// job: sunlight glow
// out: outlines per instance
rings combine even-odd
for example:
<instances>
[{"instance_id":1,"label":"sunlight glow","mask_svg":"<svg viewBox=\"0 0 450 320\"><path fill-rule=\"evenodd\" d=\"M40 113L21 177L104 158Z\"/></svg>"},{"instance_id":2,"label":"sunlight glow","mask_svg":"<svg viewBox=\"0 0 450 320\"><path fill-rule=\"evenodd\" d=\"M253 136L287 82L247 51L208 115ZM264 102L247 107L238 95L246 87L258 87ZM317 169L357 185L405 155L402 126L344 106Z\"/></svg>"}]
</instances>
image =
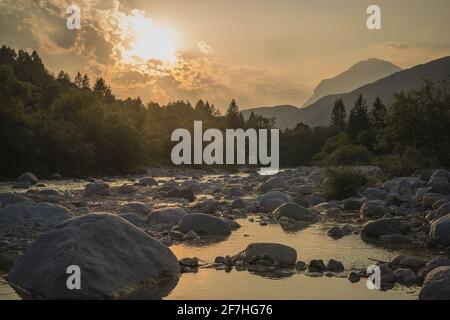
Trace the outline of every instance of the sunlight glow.
<instances>
[{"instance_id":1,"label":"sunlight glow","mask_svg":"<svg viewBox=\"0 0 450 320\"><path fill-rule=\"evenodd\" d=\"M176 55L177 49L175 35L169 27L157 23L153 20L145 16L144 12L137 10L133 10L130 15L123 17L120 24L121 36L124 45L121 51L123 61L127 63L141 63L152 59L156 59L168 63L172 63L176 61Z\"/></svg>"}]
</instances>

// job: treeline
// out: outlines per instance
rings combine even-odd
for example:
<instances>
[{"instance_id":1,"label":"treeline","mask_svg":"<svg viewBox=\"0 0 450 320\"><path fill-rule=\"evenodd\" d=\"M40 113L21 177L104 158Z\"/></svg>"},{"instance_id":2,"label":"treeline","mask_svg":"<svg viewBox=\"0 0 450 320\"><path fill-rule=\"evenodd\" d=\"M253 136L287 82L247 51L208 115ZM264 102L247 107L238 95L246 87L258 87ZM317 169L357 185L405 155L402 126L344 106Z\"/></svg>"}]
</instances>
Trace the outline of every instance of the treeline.
<instances>
[{"instance_id":1,"label":"treeline","mask_svg":"<svg viewBox=\"0 0 450 320\"><path fill-rule=\"evenodd\" d=\"M25 171L32 171L42 177L48 176L55 172L68 176L77 176L134 173L146 166L170 165L170 152L174 143L169 142L172 131L178 128L192 128L194 120L203 120L203 128L269 128L273 126L273 121L253 114L249 119L245 121L235 100L231 102L226 113L222 116L214 105L201 100L193 106L188 101L175 101L163 106L153 102L144 105L140 98L120 100L115 97L109 85L101 77L91 81L88 76L80 73L72 80L66 72L62 71L56 76L47 71L36 51L30 54L22 50L16 51L3 45L0 49L0 178L14 178Z\"/></svg>"},{"instance_id":2,"label":"treeline","mask_svg":"<svg viewBox=\"0 0 450 320\"><path fill-rule=\"evenodd\" d=\"M282 140L284 144L280 151L289 153L282 158L291 166L303 164L313 164L323 166L378 165L387 173L393 176L407 175L423 168L450 167L450 83L446 81L435 83L424 81L424 85L418 90L398 93L387 108L380 98L376 98L370 109L362 94L357 98L349 113L343 101L339 99L335 102L328 127L319 127L313 128L300 124L295 128L284 132ZM295 154L299 155L296 159Z\"/></svg>"},{"instance_id":3,"label":"treeline","mask_svg":"<svg viewBox=\"0 0 450 320\"><path fill-rule=\"evenodd\" d=\"M212 104L201 100L193 105L186 101L175 101L163 106L153 102L145 104L138 98L117 99L108 84L100 77L93 81L86 75L78 73L73 80L64 70L55 76L47 70L36 52L31 53L2 46L0 50L0 177L13 178L26 171L33 171L43 178L57 172L65 176L78 176L133 173L147 166L170 166L170 153L173 145L170 141L170 134L177 128L192 128L194 120L202 120L204 129L211 128L273 128L275 119L268 119L252 113L246 121L233 99L224 115ZM282 166L287 167L302 165L339 165L372 164L380 165L394 174L402 174L427 166L450 166L450 85L446 82L435 84L426 82L420 90L398 94L387 109L379 98L370 109L361 95L348 113L342 100L336 101L329 126L311 128L303 123L280 134L280 158Z\"/></svg>"}]
</instances>

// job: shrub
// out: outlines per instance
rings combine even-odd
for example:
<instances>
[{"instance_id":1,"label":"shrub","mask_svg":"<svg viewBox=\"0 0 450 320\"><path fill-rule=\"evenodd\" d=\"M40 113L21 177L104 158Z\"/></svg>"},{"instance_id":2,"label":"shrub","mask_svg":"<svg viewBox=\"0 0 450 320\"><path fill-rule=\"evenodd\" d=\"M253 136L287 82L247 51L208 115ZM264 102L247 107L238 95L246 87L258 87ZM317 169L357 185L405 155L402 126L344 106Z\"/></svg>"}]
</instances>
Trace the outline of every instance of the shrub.
<instances>
[{"instance_id":1,"label":"shrub","mask_svg":"<svg viewBox=\"0 0 450 320\"><path fill-rule=\"evenodd\" d=\"M362 171L344 167L338 168L332 167L324 169L324 173L327 178L324 183L322 193L324 197L328 200L342 200L350 197L357 196L361 190L369 184L369 179Z\"/></svg>"},{"instance_id":2,"label":"shrub","mask_svg":"<svg viewBox=\"0 0 450 320\"><path fill-rule=\"evenodd\" d=\"M385 156L377 161L377 165L390 177L406 176L410 175L414 173L420 169L425 167L427 161L424 157L422 153L415 148L407 147L402 150L396 149L392 155Z\"/></svg>"}]
</instances>

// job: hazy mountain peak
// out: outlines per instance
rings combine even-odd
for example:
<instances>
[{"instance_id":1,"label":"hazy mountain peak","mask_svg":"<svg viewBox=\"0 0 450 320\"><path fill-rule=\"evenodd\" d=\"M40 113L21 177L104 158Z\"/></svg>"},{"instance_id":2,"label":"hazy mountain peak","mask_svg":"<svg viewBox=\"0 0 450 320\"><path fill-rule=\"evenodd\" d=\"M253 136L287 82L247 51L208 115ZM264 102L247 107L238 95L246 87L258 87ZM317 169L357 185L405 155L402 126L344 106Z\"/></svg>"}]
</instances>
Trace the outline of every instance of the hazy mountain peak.
<instances>
[{"instance_id":1,"label":"hazy mountain peak","mask_svg":"<svg viewBox=\"0 0 450 320\"><path fill-rule=\"evenodd\" d=\"M389 62L375 58L371 58L356 63L347 70L332 78L323 80L319 84L314 91L313 95L303 106L307 106L317 101L323 97L331 94L346 93L366 84L371 83L401 70L401 68Z\"/></svg>"}]
</instances>

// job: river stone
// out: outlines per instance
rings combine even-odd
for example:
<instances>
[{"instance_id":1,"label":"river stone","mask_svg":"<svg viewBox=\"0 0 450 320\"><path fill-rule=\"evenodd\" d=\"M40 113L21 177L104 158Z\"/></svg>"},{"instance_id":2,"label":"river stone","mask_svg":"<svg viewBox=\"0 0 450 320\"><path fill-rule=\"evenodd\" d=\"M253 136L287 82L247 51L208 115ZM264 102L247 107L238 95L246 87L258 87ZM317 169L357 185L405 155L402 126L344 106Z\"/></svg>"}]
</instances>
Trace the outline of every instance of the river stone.
<instances>
[{"instance_id":1,"label":"river stone","mask_svg":"<svg viewBox=\"0 0 450 320\"><path fill-rule=\"evenodd\" d=\"M151 177L144 177L139 180L138 184L142 186L153 186L158 185L158 184L157 180Z\"/></svg>"},{"instance_id":2,"label":"river stone","mask_svg":"<svg viewBox=\"0 0 450 320\"><path fill-rule=\"evenodd\" d=\"M274 210L283 204L291 201L291 200L290 196L283 192L279 191L271 191L267 193L260 197L259 202L259 203L261 207L264 211L272 211Z\"/></svg>"},{"instance_id":3,"label":"river stone","mask_svg":"<svg viewBox=\"0 0 450 320\"><path fill-rule=\"evenodd\" d=\"M360 216L361 218L370 219L378 219L383 217L388 211L388 210L385 205L385 202L380 200L371 200L363 204L360 210Z\"/></svg>"},{"instance_id":4,"label":"river stone","mask_svg":"<svg viewBox=\"0 0 450 320\"><path fill-rule=\"evenodd\" d=\"M326 266L323 261L324 260L319 259L319 260L314 259L312 260L311 260L308 266L308 271L311 272L323 272L325 269L326 271Z\"/></svg>"},{"instance_id":5,"label":"river stone","mask_svg":"<svg viewBox=\"0 0 450 320\"><path fill-rule=\"evenodd\" d=\"M54 225L58 224L72 217L69 210L59 205L42 202L43 203L25 202L19 202L7 206L7 207L0 209L0 225L16 225L31 224Z\"/></svg>"},{"instance_id":6,"label":"river stone","mask_svg":"<svg viewBox=\"0 0 450 320\"><path fill-rule=\"evenodd\" d=\"M185 233L193 231L200 235L228 235L231 233L231 229L228 223L224 219L213 216L207 214L199 213L191 213L183 216L180 220L178 224L179 230Z\"/></svg>"},{"instance_id":7,"label":"river stone","mask_svg":"<svg viewBox=\"0 0 450 320\"><path fill-rule=\"evenodd\" d=\"M21 181L19 182L15 182L12 186L13 189L29 189L31 185L31 183L27 181Z\"/></svg>"},{"instance_id":8,"label":"river stone","mask_svg":"<svg viewBox=\"0 0 450 320\"><path fill-rule=\"evenodd\" d=\"M297 253L295 249L288 246L276 243L253 243L248 245L244 252L247 261L253 261L258 259L258 257L264 256L269 258L273 262L278 262L280 265L280 267L287 267L294 266L297 260Z\"/></svg>"},{"instance_id":9,"label":"river stone","mask_svg":"<svg viewBox=\"0 0 450 320\"><path fill-rule=\"evenodd\" d=\"M427 261L428 260L418 257L403 255L399 255L393 259L390 264L394 269L401 268L406 268L411 269L416 272L424 266L426 265Z\"/></svg>"},{"instance_id":10,"label":"river stone","mask_svg":"<svg viewBox=\"0 0 450 320\"><path fill-rule=\"evenodd\" d=\"M167 224L174 225L178 224L181 218L187 214L185 210L181 208L164 208L162 209L158 209L153 211L147 218L147 222L151 224Z\"/></svg>"},{"instance_id":11,"label":"river stone","mask_svg":"<svg viewBox=\"0 0 450 320\"><path fill-rule=\"evenodd\" d=\"M330 259L327 264L326 269L332 272L343 272L345 269L344 265L339 261L334 259Z\"/></svg>"},{"instance_id":12,"label":"river stone","mask_svg":"<svg viewBox=\"0 0 450 320\"><path fill-rule=\"evenodd\" d=\"M94 181L96 182L88 183L85 187L85 195L88 196L97 195L106 196L110 194L110 188L109 184L103 181Z\"/></svg>"},{"instance_id":13,"label":"river stone","mask_svg":"<svg viewBox=\"0 0 450 320\"><path fill-rule=\"evenodd\" d=\"M445 266L436 268L429 272L425 279L423 286L419 294L419 300L450 300L450 266Z\"/></svg>"},{"instance_id":14,"label":"river stone","mask_svg":"<svg viewBox=\"0 0 450 320\"><path fill-rule=\"evenodd\" d=\"M233 201L230 206L230 209L239 209L246 208L247 205L246 204L245 200L241 199L243 198L238 198Z\"/></svg>"},{"instance_id":15,"label":"river stone","mask_svg":"<svg viewBox=\"0 0 450 320\"><path fill-rule=\"evenodd\" d=\"M191 191L195 194L198 194L203 192L203 189L199 182L198 182L195 180L189 179L191 180L186 180L181 183L181 187L182 189L186 189Z\"/></svg>"},{"instance_id":16,"label":"river stone","mask_svg":"<svg viewBox=\"0 0 450 320\"><path fill-rule=\"evenodd\" d=\"M432 222L429 235L429 239L431 244L435 245L440 244L445 246L449 246L450 244L450 214L448 214Z\"/></svg>"},{"instance_id":17,"label":"river stone","mask_svg":"<svg viewBox=\"0 0 450 320\"><path fill-rule=\"evenodd\" d=\"M431 183L438 177L442 177L446 179L448 180L446 181L450 181L450 172L447 170L443 169L439 169L439 170L434 171L431 176L429 182Z\"/></svg>"},{"instance_id":18,"label":"river stone","mask_svg":"<svg viewBox=\"0 0 450 320\"><path fill-rule=\"evenodd\" d=\"M396 280L399 284L409 286L415 284L417 281L417 277L415 273L411 269L405 268L399 268L394 271L395 278Z\"/></svg>"},{"instance_id":19,"label":"river stone","mask_svg":"<svg viewBox=\"0 0 450 320\"><path fill-rule=\"evenodd\" d=\"M362 227L361 233L361 238L364 240L375 240L379 237L383 235L396 234L404 234L410 231L410 226L404 223L400 220L396 218L386 218L368 222Z\"/></svg>"},{"instance_id":20,"label":"river stone","mask_svg":"<svg viewBox=\"0 0 450 320\"><path fill-rule=\"evenodd\" d=\"M61 224L54 230L45 234L28 248L25 253L16 263L8 275L8 281L16 287L20 288L40 297L51 299L104 299L119 298L145 286L151 287L163 280L176 278L179 273L179 265L176 257L167 247L141 230L116 215L102 214L91 214L71 219ZM68 276L66 271L69 265L76 265L81 268L81 290L68 290L66 284Z\"/></svg>"},{"instance_id":21,"label":"river stone","mask_svg":"<svg viewBox=\"0 0 450 320\"><path fill-rule=\"evenodd\" d=\"M16 194L11 192L6 192L8 193L0 193L0 203L4 206L8 206L8 205L20 202L34 202L34 201L28 198L21 195Z\"/></svg>"},{"instance_id":22,"label":"river stone","mask_svg":"<svg viewBox=\"0 0 450 320\"><path fill-rule=\"evenodd\" d=\"M289 202L291 203L286 203L277 208L273 213L277 220L284 217L296 220L297 221L309 222L313 223L318 221L318 216L307 209L295 203Z\"/></svg>"},{"instance_id":23,"label":"river stone","mask_svg":"<svg viewBox=\"0 0 450 320\"><path fill-rule=\"evenodd\" d=\"M175 188L171 190L166 194L166 197L173 198L185 199L189 201L189 202L193 202L195 199L195 195L193 191L188 189L181 189Z\"/></svg>"},{"instance_id":24,"label":"river stone","mask_svg":"<svg viewBox=\"0 0 450 320\"><path fill-rule=\"evenodd\" d=\"M344 232L342 231L340 227L336 226L334 226L327 231L327 235L332 238L335 239L339 239L343 237L344 236Z\"/></svg>"},{"instance_id":25,"label":"river stone","mask_svg":"<svg viewBox=\"0 0 450 320\"><path fill-rule=\"evenodd\" d=\"M438 267L446 266L450 266L450 260L447 256L441 255L435 257L426 263L426 265L421 268L418 272L418 275L421 281L423 281L429 272Z\"/></svg>"},{"instance_id":26,"label":"river stone","mask_svg":"<svg viewBox=\"0 0 450 320\"><path fill-rule=\"evenodd\" d=\"M442 200L443 203L436 209L432 212L427 215L427 220L430 221L435 220L447 215L448 214L450 214L450 202L446 201L447 200ZM441 202L441 200L440 200L437 202ZM1 199L0 201L1 203Z\"/></svg>"},{"instance_id":27,"label":"river stone","mask_svg":"<svg viewBox=\"0 0 450 320\"><path fill-rule=\"evenodd\" d=\"M344 207L345 210L350 211L359 211L361 207L367 200L368 199L364 198L352 197L353 198L348 198L342 201L342 203Z\"/></svg>"},{"instance_id":28,"label":"river stone","mask_svg":"<svg viewBox=\"0 0 450 320\"><path fill-rule=\"evenodd\" d=\"M277 177L272 177L266 181L261 183L257 188L257 191L261 193L265 193L276 189L286 189L287 186L285 181L282 177L276 176Z\"/></svg>"},{"instance_id":29,"label":"river stone","mask_svg":"<svg viewBox=\"0 0 450 320\"><path fill-rule=\"evenodd\" d=\"M34 174L30 172L27 172L23 174L15 181L18 182L28 182L32 185L37 184L38 182L38 178Z\"/></svg>"},{"instance_id":30,"label":"river stone","mask_svg":"<svg viewBox=\"0 0 450 320\"><path fill-rule=\"evenodd\" d=\"M431 187L430 192L432 192L447 195L450 193L450 185L447 178L442 177L437 177L430 181L429 186Z\"/></svg>"},{"instance_id":31,"label":"river stone","mask_svg":"<svg viewBox=\"0 0 450 320\"><path fill-rule=\"evenodd\" d=\"M120 212L123 213L132 212L138 214L142 216L146 216L150 213L150 209L143 203L137 202L131 202L126 204L120 208Z\"/></svg>"},{"instance_id":32,"label":"river stone","mask_svg":"<svg viewBox=\"0 0 450 320\"><path fill-rule=\"evenodd\" d=\"M144 223L144 219L141 217L135 214L136 213L123 213L119 214L119 216L132 224L136 226L139 226L143 224Z\"/></svg>"},{"instance_id":33,"label":"river stone","mask_svg":"<svg viewBox=\"0 0 450 320\"><path fill-rule=\"evenodd\" d=\"M435 204L434 203L444 198L448 198L446 196L439 193L427 193L423 195L422 199L422 203L425 208L433 208L431 207Z\"/></svg>"}]
</instances>

